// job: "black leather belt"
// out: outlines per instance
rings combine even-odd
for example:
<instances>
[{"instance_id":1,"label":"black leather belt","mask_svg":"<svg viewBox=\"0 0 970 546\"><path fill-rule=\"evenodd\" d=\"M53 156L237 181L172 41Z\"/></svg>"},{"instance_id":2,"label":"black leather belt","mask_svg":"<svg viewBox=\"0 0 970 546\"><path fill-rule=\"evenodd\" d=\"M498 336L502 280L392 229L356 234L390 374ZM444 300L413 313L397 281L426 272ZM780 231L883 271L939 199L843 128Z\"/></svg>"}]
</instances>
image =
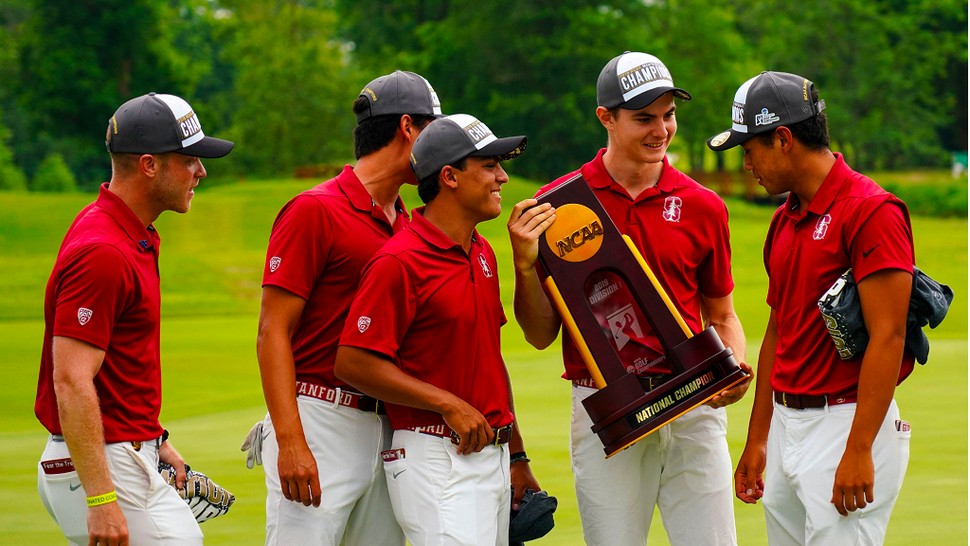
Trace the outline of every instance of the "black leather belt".
<instances>
[{"instance_id":1,"label":"black leather belt","mask_svg":"<svg viewBox=\"0 0 970 546\"><path fill-rule=\"evenodd\" d=\"M822 408L830 406L857 402L857 397L856 393L846 394L837 396L821 395L795 395L775 391L774 396L775 402L788 408L801 410Z\"/></svg>"},{"instance_id":2,"label":"black leather belt","mask_svg":"<svg viewBox=\"0 0 970 546\"><path fill-rule=\"evenodd\" d=\"M443 425L434 425L430 426L423 426L407 427L407 430L411 430L420 433L445 438L450 438L451 442L456 445L460 443L460 437L457 432ZM506 444L511 440L513 424L510 424L494 430L495 436L493 440L489 445L502 445Z\"/></svg>"}]
</instances>

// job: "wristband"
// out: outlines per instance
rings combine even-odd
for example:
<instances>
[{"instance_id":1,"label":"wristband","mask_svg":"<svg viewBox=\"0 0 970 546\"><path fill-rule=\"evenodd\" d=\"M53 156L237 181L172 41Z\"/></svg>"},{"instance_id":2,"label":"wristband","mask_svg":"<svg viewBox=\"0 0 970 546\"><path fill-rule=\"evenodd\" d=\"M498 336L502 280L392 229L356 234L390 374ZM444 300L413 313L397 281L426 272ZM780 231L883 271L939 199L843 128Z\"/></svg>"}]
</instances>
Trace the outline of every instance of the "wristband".
<instances>
[{"instance_id":1,"label":"wristband","mask_svg":"<svg viewBox=\"0 0 970 546\"><path fill-rule=\"evenodd\" d=\"M88 507L93 507L102 505L117 501L117 496L116 491L111 491L102 495L92 496L86 497L86 502Z\"/></svg>"},{"instance_id":2,"label":"wristband","mask_svg":"<svg viewBox=\"0 0 970 546\"><path fill-rule=\"evenodd\" d=\"M518 462L524 462L528 463L532 460L528 458L525 451L519 451L521 452L512 453L510 456L510 465Z\"/></svg>"}]
</instances>

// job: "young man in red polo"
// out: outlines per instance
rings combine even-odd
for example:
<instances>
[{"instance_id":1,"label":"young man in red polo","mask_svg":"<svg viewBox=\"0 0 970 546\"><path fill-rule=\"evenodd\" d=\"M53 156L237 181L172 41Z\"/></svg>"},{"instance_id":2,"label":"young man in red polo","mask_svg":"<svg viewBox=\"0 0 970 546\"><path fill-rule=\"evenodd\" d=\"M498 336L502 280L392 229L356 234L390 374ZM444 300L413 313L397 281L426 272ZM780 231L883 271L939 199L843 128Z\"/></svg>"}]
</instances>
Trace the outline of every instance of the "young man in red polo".
<instances>
[{"instance_id":1,"label":"young man in red polo","mask_svg":"<svg viewBox=\"0 0 970 546\"><path fill-rule=\"evenodd\" d=\"M391 448L383 453L384 468L395 516L412 544L504 545L509 542L510 472L508 443L512 436L513 416L510 383L500 351L500 328L506 321L499 293L497 264L491 246L475 229L477 224L502 214L500 189L509 180L500 162L516 157L525 149L526 137L496 138L483 122L459 113L432 122L417 139L411 158L424 208L416 210L410 227L390 240L367 266L342 335L335 368L337 375L367 393L386 401L393 432Z\"/></svg>"},{"instance_id":2,"label":"young man in red polo","mask_svg":"<svg viewBox=\"0 0 970 546\"><path fill-rule=\"evenodd\" d=\"M125 102L109 120L106 141L112 164L112 179L101 187L98 199L79 213L62 242L45 295L45 333L34 413L51 434L38 466L40 499L72 544L141 544L202 545L202 533L189 507L157 472L159 460L175 467L177 487L182 488L186 479L184 460L172 446L158 419L161 407L159 237L152 224L163 211L188 212L196 187L207 173L200 159L222 157L230 152L234 143L206 136L192 108L178 96L151 93Z\"/></svg>"},{"instance_id":3,"label":"young man in red polo","mask_svg":"<svg viewBox=\"0 0 970 546\"><path fill-rule=\"evenodd\" d=\"M881 545L908 462L910 432L893 399L894 387L913 370L914 356L903 349L913 277L914 247L906 205L868 178L849 169L841 155L831 152L824 106L811 80L784 72L764 72L744 83L736 93L732 110L732 128L707 141L716 152L740 145L744 148L744 166L772 196L790 191L786 202L774 213L765 243L764 259L769 281L767 300L771 310L759 358L756 388L746 445L735 472L736 497L749 504L763 497L769 542L773 545ZM819 312L819 300L849 267L856 281L869 343L863 355L842 361Z\"/></svg>"},{"instance_id":4,"label":"young man in red polo","mask_svg":"<svg viewBox=\"0 0 970 546\"><path fill-rule=\"evenodd\" d=\"M283 207L274 222L264 265L262 301L257 342L257 353L268 414L262 425L262 452L267 490L266 545L307 543L326 545L404 544L404 536L393 518L381 469L380 452L390 442L386 416L376 399L361 394L334 375L333 367L339 336L364 265L391 236L407 227L410 218L398 192L402 185L416 183L408 158L415 139L425 126L441 114L439 98L427 80L412 72L396 71L367 83L352 106L358 122L354 131L356 165L346 166L339 175L296 196Z\"/></svg>"},{"instance_id":5,"label":"young man in red polo","mask_svg":"<svg viewBox=\"0 0 970 546\"><path fill-rule=\"evenodd\" d=\"M630 237L692 331L711 325L745 368L745 340L740 322L734 310L727 208L721 198L671 166L666 152L676 133L678 102L692 99L686 91L676 86L667 67L655 56L639 52L627 52L608 61L598 77L596 116L608 135L607 147L582 167L539 189L540 195L580 172L621 232ZM655 505L659 510L669 539L676 546L730 546L737 543L731 489L731 462L726 439L727 418L723 407L740 399L748 388L748 381L724 392L609 459L604 458L601 440L591 430L593 423L581 402L597 390L572 337L564 332L562 343L564 378L572 382L571 458L580 515L586 544L606 546L643 544L647 541ZM530 200L513 210L508 226L515 257L515 315L528 341L540 350L550 345L560 333L562 322L543 289L536 268L539 235L548 227L551 210ZM644 333L643 359L649 362L661 357L663 349L648 325L639 325ZM664 382L671 372L661 364L641 371L655 383Z\"/></svg>"}]
</instances>

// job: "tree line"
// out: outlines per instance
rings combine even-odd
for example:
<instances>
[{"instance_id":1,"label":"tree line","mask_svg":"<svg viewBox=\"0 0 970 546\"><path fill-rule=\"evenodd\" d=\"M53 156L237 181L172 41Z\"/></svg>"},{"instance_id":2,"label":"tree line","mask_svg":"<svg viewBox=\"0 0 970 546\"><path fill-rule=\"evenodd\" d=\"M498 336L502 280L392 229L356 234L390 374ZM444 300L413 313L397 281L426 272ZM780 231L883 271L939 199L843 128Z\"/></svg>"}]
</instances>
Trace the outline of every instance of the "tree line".
<instances>
[{"instance_id":1,"label":"tree line","mask_svg":"<svg viewBox=\"0 0 970 546\"><path fill-rule=\"evenodd\" d=\"M673 151L688 171L738 169L739 157L708 152L704 140L727 127L734 92L741 83L764 69L794 72L812 79L826 102L834 146L861 170L948 166L951 151L967 149L967 0L818 0L814 2L712 0L298 0L5 0L0 3L0 188L65 189L74 184L89 190L111 175L102 140L108 117L126 99L152 91L178 94L190 100L208 132L237 141L236 151L220 164L220 172L245 177L291 176L297 172L322 172L352 160L352 101L368 80L399 68L427 76L447 112L468 112L482 119L498 134L528 134L530 151L515 164L515 174L546 181L590 159L606 138L594 115L596 78L606 61L628 49L657 54L695 99L679 108L680 130Z\"/></svg>"}]
</instances>

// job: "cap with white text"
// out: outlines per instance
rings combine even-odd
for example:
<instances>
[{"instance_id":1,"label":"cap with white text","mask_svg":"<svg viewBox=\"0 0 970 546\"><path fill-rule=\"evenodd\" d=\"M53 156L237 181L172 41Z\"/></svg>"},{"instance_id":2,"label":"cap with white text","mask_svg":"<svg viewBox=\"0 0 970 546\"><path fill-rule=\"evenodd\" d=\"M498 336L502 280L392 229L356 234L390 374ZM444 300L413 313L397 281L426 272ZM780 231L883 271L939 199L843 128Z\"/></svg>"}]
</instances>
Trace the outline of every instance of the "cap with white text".
<instances>
[{"instance_id":1,"label":"cap with white text","mask_svg":"<svg viewBox=\"0 0 970 546\"><path fill-rule=\"evenodd\" d=\"M498 157L502 160L513 159L525 151L527 140L525 136L497 138L486 125L473 116L465 114L454 114L435 120L422 130L413 145L410 160L417 179L421 180L440 171L444 167L455 163L469 156L484 157Z\"/></svg>"},{"instance_id":2,"label":"cap with white text","mask_svg":"<svg viewBox=\"0 0 970 546\"><path fill-rule=\"evenodd\" d=\"M619 107L624 109L638 110L649 105L665 93L670 92L678 99L689 101L692 97L687 91L675 86L670 72L658 58L649 54L629 51L610 60L600 73L597 84L597 105L610 109Z\"/></svg>"},{"instance_id":3,"label":"cap with white text","mask_svg":"<svg viewBox=\"0 0 970 546\"><path fill-rule=\"evenodd\" d=\"M428 81L416 73L398 70L390 74L379 77L367 84L361 91L359 95L368 99L368 107L357 114L357 123L369 118L387 115L399 115L408 114L440 117L442 113L440 102L436 93Z\"/></svg>"},{"instance_id":4,"label":"cap with white text","mask_svg":"<svg viewBox=\"0 0 970 546\"><path fill-rule=\"evenodd\" d=\"M732 128L708 139L708 145L712 150L719 151L727 150L743 143L757 134L773 130L778 127L795 124L820 114L825 107L824 100L814 101L812 97L814 85L810 80L798 75L782 72L765 71L747 81L737 90L732 107Z\"/></svg>"},{"instance_id":5,"label":"cap with white text","mask_svg":"<svg viewBox=\"0 0 970 546\"><path fill-rule=\"evenodd\" d=\"M206 136L196 114L185 100L177 96L152 92L125 102L109 120L105 144L108 151L114 153L156 154L174 152L186 155L207 158L216 158L225 156L233 149L234 143L226 140Z\"/></svg>"}]
</instances>

